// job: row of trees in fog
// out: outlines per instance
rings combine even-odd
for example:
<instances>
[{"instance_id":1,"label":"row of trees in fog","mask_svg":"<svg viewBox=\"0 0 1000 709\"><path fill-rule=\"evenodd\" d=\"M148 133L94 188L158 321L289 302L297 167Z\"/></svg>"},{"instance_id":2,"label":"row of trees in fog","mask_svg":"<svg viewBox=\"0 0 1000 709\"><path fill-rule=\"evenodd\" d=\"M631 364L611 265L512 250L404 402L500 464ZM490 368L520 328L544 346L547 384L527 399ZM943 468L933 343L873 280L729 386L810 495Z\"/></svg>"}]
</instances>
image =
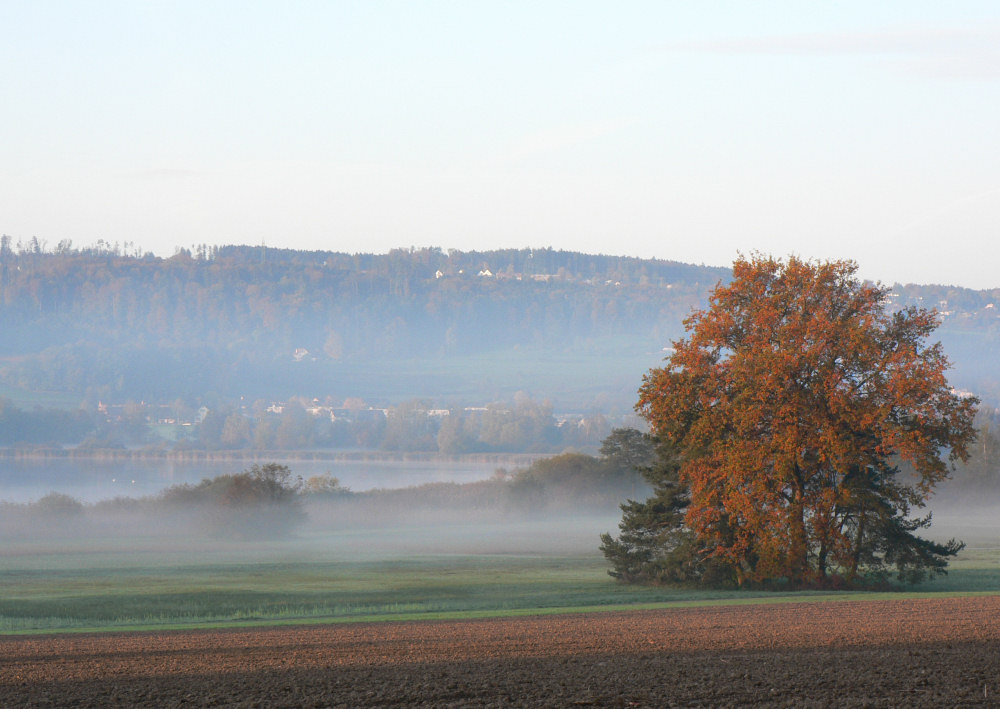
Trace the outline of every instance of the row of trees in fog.
<instances>
[{"instance_id":1,"label":"row of trees in fog","mask_svg":"<svg viewBox=\"0 0 1000 709\"><path fill-rule=\"evenodd\" d=\"M35 408L28 410L14 405L7 399L0 397L0 446L54 443L79 443L95 432L98 424L94 416L81 409L73 410Z\"/></svg>"},{"instance_id":2,"label":"row of trees in fog","mask_svg":"<svg viewBox=\"0 0 1000 709\"><path fill-rule=\"evenodd\" d=\"M554 452L570 448L596 448L612 428L605 416L597 413L558 422L550 405L521 394L508 403L491 403L484 407L435 409L429 401L413 400L385 409L341 409L338 417L332 417L328 407L310 412L303 400L291 399L277 411L262 400L247 408L223 404L207 411L197 423L178 423L185 416L189 422L198 412L184 403L152 407L136 403L117 407L111 417L96 411L45 409L25 410L0 397L0 446L36 448L67 445L94 452L129 447L156 450L254 451L300 451L320 449L356 449L401 452L436 452L444 454ZM156 416L169 413L171 423L156 424Z\"/></svg>"},{"instance_id":3,"label":"row of trees in fog","mask_svg":"<svg viewBox=\"0 0 1000 709\"><path fill-rule=\"evenodd\" d=\"M605 418L596 414L558 426L550 403L537 402L526 396L519 396L511 403L494 403L478 408L435 409L429 401L413 400L382 410L358 409L334 420L327 414L312 415L301 402L294 400L285 403L279 414L257 405L251 413L226 406L208 413L191 444L210 449L294 450L316 448L358 448L405 452L439 452L445 454L489 452L552 452L571 446L596 446L611 429Z\"/></svg>"},{"instance_id":4,"label":"row of trees in fog","mask_svg":"<svg viewBox=\"0 0 1000 709\"><path fill-rule=\"evenodd\" d=\"M193 484L174 485L153 496L141 498L120 497L87 505L68 495L53 492L34 502L20 504L0 502L0 536L72 534L127 529L134 534L197 536L239 539L285 537L305 524L323 527L347 527L391 521L396 524L415 515L431 515L441 522L455 516L499 517L541 514L576 514L588 510L612 511L622 498L646 489L632 462L609 449L597 456L569 452L540 460L525 469L510 472L499 469L492 479L469 483L432 483L409 488L352 492L328 474L302 479L288 466L275 463L255 464L242 471L218 476Z\"/></svg>"},{"instance_id":5,"label":"row of trees in fog","mask_svg":"<svg viewBox=\"0 0 1000 709\"><path fill-rule=\"evenodd\" d=\"M150 409L140 404L125 405L119 418L111 422L94 412L48 408L22 409L0 396L0 446L32 448L67 445L98 451L105 448L144 447L184 450L279 450L290 451L331 448L455 454L496 452L511 453L560 451L569 448L594 449L614 427L605 416L596 413L558 425L550 404L521 396L509 403L494 403L476 410L450 409L448 416L429 416L430 402L412 400L365 419L331 421L328 416L311 416L302 400L291 399L280 413L270 412L262 400L245 411L226 404L209 411L203 422L173 444L156 437L149 424ZM1000 485L1000 411L983 407L976 416L977 439L969 448L969 457L942 487L948 490L988 490ZM168 408L173 415L194 416L194 408L180 401Z\"/></svg>"}]
</instances>

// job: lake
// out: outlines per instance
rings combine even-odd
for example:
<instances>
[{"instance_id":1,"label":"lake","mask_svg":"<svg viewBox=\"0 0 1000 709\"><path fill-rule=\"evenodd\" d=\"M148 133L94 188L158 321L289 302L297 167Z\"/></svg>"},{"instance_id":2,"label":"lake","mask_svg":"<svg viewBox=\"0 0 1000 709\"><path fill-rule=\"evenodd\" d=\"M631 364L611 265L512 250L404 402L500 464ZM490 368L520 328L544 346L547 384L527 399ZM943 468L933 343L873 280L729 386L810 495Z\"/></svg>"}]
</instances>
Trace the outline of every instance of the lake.
<instances>
[{"instance_id":1,"label":"lake","mask_svg":"<svg viewBox=\"0 0 1000 709\"><path fill-rule=\"evenodd\" d=\"M251 466L253 461L105 460L98 459L22 458L18 459L0 459L0 501L20 503L36 500L52 491L69 495L83 502L94 502L119 496L140 497L155 494L170 486L186 483L193 483L223 474L239 472ZM288 466L294 474L303 478L330 473L343 485L357 492L380 488L402 488L433 482L471 482L491 478L499 467L513 469L518 466L483 460L385 460L274 460Z\"/></svg>"}]
</instances>

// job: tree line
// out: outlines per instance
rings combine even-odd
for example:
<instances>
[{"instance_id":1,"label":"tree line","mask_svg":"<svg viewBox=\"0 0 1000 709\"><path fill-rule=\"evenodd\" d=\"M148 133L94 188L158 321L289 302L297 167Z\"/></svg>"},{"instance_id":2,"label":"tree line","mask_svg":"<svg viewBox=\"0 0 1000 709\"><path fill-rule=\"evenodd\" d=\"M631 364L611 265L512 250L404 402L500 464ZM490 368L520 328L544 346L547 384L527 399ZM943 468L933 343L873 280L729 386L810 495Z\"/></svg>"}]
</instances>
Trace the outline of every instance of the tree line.
<instances>
[{"instance_id":1,"label":"tree line","mask_svg":"<svg viewBox=\"0 0 1000 709\"><path fill-rule=\"evenodd\" d=\"M542 459L524 469L513 471L500 470L490 479L467 483L431 483L415 487L354 492L340 485L338 479L328 474L302 479L289 466L271 462L252 465L243 471L224 474L193 484L174 485L157 494L141 498L120 497L88 504L54 491L33 502L16 504L0 501L0 537L101 533L108 528L118 534L134 525L136 533L231 539L270 539L292 536L307 523L317 527L347 528L375 524L395 524L428 514L440 523L453 518L515 518L523 516L580 514L585 511L610 511L622 497L644 487L641 478L627 460L603 453L595 456L576 453L566 453Z\"/></svg>"},{"instance_id":2,"label":"tree line","mask_svg":"<svg viewBox=\"0 0 1000 709\"><path fill-rule=\"evenodd\" d=\"M360 401L348 402L354 408L340 409L340 416L331 418L328 406L312 414L307 407L313 404L293 397L277 410L263 399L245 408L225 403L207 411L198 423L178 423L195 419L199 412L180 400L164 407L132 402L117 408L111 417L95 411L38 408L26 411L0 397L0 446L27 447L66 445L89 451L143 447L154 450L241 451L306 451L320 449L353 449L401 452L426 452L453 455L476 453L552 453L570 448L595 449L612 428L604 415L595 413L558 424L550 403L539 402L522 393L509 402L494 402L482 407L437 409L427 400L410 400L384 410L366 408ZM155 423L159 416L167 416L172 423Z\"/></svg>"},{"instance_id":3,"label":"tree line","mask_svg":"<svg viewBox=\"0 0 1000 709\"><path fill-rule=\"evenodd\" d=\"M467 410L462 408L435 409L428 400L410 400L384 410L355 409L334 420L327 415L311 415L301 401L293 399L285 403L280 413L267 410L261 401L248 412L229 406L210 411L192 439L179 442L178 447L196 447L207 449L306 450L320 448L352 448L401 452L438 452L444 454L552 452L571 447L596 447L611 428L603 415L595 414L563 426L558 425L550 404L523 395L510 402L499 402Z\"/></svg>"}]
</instances>

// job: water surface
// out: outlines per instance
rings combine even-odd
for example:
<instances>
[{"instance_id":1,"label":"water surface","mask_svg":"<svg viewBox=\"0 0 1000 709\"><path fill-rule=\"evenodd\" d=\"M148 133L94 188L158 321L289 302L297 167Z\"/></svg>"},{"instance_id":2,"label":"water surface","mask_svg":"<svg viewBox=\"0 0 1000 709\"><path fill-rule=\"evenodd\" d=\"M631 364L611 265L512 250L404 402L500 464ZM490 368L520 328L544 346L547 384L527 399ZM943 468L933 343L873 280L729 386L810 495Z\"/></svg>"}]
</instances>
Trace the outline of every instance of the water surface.
<instances>
[{"instance_id":1,"label":"water surface","mask_svg":"<svg viewBox=\"0 0 1000 709\"><path fill-rule=\"evenodd\" d=\"M252 461L206 461L51 459L0 459L0 500L21 503L36 500L52 491L66 494L84 502L94 502L119 496L140 497L155 494L172 485L191 483L223 474L240 472L251 465ZM437 461L366 460L332 461L278 460L290 468L294 474L306 478L316 475L329 474L337 477L342 485L358 492L378 488L401 488L432 482L470 482L490 478L499 466L494 462L445 460Z\"/></svg>"}]
</instances>

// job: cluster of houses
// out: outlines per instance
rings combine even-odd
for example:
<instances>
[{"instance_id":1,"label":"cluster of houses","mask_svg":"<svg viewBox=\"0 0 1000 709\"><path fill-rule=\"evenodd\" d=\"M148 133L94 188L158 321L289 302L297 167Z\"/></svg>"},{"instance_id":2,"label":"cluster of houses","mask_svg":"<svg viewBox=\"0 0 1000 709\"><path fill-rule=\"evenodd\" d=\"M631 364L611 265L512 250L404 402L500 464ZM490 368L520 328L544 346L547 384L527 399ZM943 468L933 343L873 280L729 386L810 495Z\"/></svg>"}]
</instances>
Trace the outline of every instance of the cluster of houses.
<instances>
[{"instance_id":1,"label":"cluster of houses","mask_svg":"<svg viewBox=\"0 0 1000 709\"><path fill-rule=\"evenodd\" d=\"M211 411L208 407L202 406L191 412L188 417L179 416L175 407L163 404L130 403L126 404L110 404L99 402L96 410L109 421L119 422L140 416L147 424L170 425L189 427L200 425ZM316 418L328 418L331 422L368 423L382 421L388 418L393 409L361 406L339 407L324 404L317 398L303 407L306 412ZM556 427L573 426L584 426L586 417L582 414L562 413L553 415ZM430 418L440 420L451 415L453 410L439 408L428 408L415 411ZM270 402L265 411L275 415L283 415L287 402ZM475 407L465 407L461 410L468 416L486 412L488 407ZM500 410L502 414L508 411Z\"/></svg>"},{"instance_id":2,"label":"cluster of houses","mask_svg":"<svg viewBox=\"0 0 1000 709\"><path fill-rule=\"evenodd\" d=\"M188 426L192 426L201 424L210 411L207 407L202 406L195 410L191 416L187 418L179 417L175 407L164 404L146 404L146 402L121 404L109 404L99 401L96 410L109 421L120 422L140 415L146 423Z\"/></svg>"},{"instance_id":3,"label":"cluster of houses","mask_svg":"<svg viewBox=\"0 0 1000 709\"><path fill-rule=\"evenodd\" d=\"M556 279L562 278L568 280L578 280L569 276L548 273L542 274L507 273L501 272L495 273L490 270L488 266L483 266L483 268L476 273L476 277L483 278L502 280L506 279L520 281L527 280L538 282L549 282ZM603 285L610 286L620 287L622 282L615 280L604 280ZM440 279L445 278L449 275L439 269L434 274L434 279ZM457 272L457 276L464 276L466 272L462 269ZM584 282L597 284L598 280L590 279ZM665 287L670 288L673 286L669 284Z\"/></svg>"},{"instance_id":4,"label":"cluster of houses","mask_svg":"<svg viewBox=\"0 0 1000 709\"><path fill-rule=\"evenodd\" d=\"M974 304L956 305L947 299L940 299L930 307L922 295L909 295L892 291L886 295L890 300L890 311L898 310L908 305L913 305L924 308L932 307L942 319L956 318L963 319L969 319L982 314L992 317L996 315L996 304L992 302Z\"/></svg>"}]
</instances>

